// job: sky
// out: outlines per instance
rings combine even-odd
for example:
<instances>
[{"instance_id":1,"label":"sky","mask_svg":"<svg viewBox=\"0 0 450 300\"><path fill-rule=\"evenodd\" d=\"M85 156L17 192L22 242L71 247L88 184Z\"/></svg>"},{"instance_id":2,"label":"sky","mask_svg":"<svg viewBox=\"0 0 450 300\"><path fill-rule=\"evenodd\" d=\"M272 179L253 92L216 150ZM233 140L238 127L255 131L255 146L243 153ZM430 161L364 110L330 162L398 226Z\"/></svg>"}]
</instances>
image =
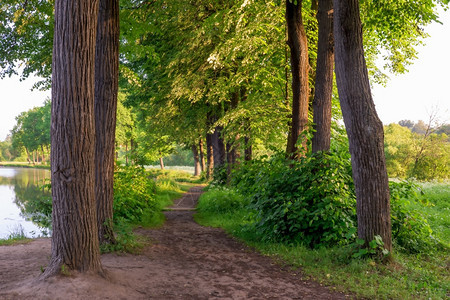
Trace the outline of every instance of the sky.
<instances>
[{"instance_id":1,"label":"sky","mask_svg":"<svg viewBox=\"0 0 450 300\"><path fill-rule=\"evenodd\" d=\"M407 119L415 121L421 120L428 121L430 113L437 109L440 120L442 122L450 123L450 14L450 10L445 12L441 10L439 18L443 25L435 23L426 27L425 30L431 36L425 40L425 46L418 47L418 58L409 68L409 72L398 76L390 75L390 79L385 87L377 85L373 86L372 93L378 114L382 122L386 125L390 123L396 123L401 120Z\"/></svg>"},{"instance_id":2,"label":"sky","mask_svg":"<svg viewBox=\"0 0 450 300\"><path fill-rule=\"evenodd\" d=\"M450 57L449 53L450 49L450 10L440 12L440 21L445 24L432 24L424 29L431 36L425 40L426 45L418 48L418 58L410 68L408 73L396 76L391 75L386 87L374 85L372 91L374 101L380 118L384 125L406 119L415 121L422 120L426 121L433 110L438 110L438 116L441 122L450 122ZM50 97L50 91L43 92L39 91L31 91L31 87L39 79L31 78L20 82L18 76L0 80L0 140L4 140L15 124L15 116L36 106L42 106L45 100Z\"/></svg>"}]
</instances>

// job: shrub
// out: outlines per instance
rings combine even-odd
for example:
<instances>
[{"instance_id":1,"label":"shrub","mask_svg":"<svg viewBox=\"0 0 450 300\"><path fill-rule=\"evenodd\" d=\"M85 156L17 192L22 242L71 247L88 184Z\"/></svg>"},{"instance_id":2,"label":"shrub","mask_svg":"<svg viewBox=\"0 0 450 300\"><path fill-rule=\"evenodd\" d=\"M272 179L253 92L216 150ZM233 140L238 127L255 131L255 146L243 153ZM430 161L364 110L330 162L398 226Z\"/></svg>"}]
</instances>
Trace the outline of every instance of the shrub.
<instances>
[{"instance_id":1,"label":"shrub","mask_svg":"<svg viewBox=\"0 0 450 300\"><path fill-rule=\"evenodd\" d=\"M252 201L252 208L256 211L257 219L256 228L266 240L302 243L311 247L326 246L344 242L349 233L354 231L355 223L355 199L349 159L342 159L339 155L330 153L310 154L297 163L293 162L288 162L282 158L278 157L266 162L266 166L260 168L252 166L249 177L241 171L240 177L249 184L252 180L254 185L248 188L253 192ZM234 182L241 189L245 189L241 182Z\"/></svg>"},{"instance_id":2,"label":"shrub","mask_svg":"<svg viewBox=\"0 0 450 300\"><path fill-rule=\"evenodd\" d=\"M244 208L248 206L248 201L246 201L244 197L235 191L230 189L224 188L214 188L201 195L198 203L197 208L200 212L208 212L222 214L227 213L231 213Z\"/></svg>"},{"instance_id":3,"label":"shrub","mask_svg":"<svg viewBox=\"0 0 450 300\"><path fill-rule=\"evenodd\" d=\"M410 201L420 201L420 187L411 182L405 181L403 182L390 182L391 206L392 237L395 242L403 252L414 253L427 252L433 249L438 244L438 240L432 235L432 229L423 215L418 211L410 207Z\"/></svg>"},{"instance_id":4,"label":"shrub","mask_svg":"<svg viewBox=\"0 0 450 300\"><path fill-rule=\"evenodd\" d=\"M119 167L114 174L114 217L116 224L118 219L124 219L133 222L139 222L146 213L158 211L155 199L155 182L148 177L144 169L140 167L129 166L127 167Z\"/></svg>"}]
</instances>

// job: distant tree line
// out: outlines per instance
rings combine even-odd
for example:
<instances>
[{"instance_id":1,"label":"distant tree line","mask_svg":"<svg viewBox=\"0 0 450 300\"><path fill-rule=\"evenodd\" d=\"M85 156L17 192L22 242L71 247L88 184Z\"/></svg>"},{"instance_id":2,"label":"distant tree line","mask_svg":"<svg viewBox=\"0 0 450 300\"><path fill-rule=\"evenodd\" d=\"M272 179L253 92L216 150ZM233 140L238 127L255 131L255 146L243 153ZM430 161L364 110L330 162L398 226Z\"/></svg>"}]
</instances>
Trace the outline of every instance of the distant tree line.
<instances>
[{"instance_id":1,"label":"distant tree line","mask_svg":"<svg viewBox=\"0 0 450 300\"><path fill-rule=\"evenodd\" d=\"M395 124L393 123L385 126L385 150L387 169L390 177L407 178L415 178L421 180L444 179L450 178L450 124L434 124L431 118L427 123L421 120L414 122L410 120L403 120Z\"/></svg>"}]
</instances>

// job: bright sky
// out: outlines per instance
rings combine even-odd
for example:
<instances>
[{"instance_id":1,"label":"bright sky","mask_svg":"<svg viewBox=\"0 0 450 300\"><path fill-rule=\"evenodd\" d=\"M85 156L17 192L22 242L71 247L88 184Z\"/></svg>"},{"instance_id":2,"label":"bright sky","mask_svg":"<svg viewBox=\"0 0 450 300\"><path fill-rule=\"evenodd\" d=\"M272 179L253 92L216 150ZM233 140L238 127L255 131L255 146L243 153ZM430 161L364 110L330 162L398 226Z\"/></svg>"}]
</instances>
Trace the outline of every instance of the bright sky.
<instances>
[{"instance_id":1,"label":"bright sky","mask_svg":"<svg viewBox=\"0 0 450 300\"><path fill-rule=\"evenodd\" d=\"M38 80L34 78L32 80L31 78L21 82L18 76L7 78L0 80L0 141L3 141L13 128L16 123L15 118L17 116L22 112L38 106L42 106L45 100L50 97L50 91L42 92L37 90L31 91L33 84Z\"/></svg>"},{"instance_id":2,"label":"bright sky","mask_svg":"<svg viewBox=\"0 0 450 300\"><path fill-rule=\"evenodd\" d=\"M430 113L435 107L438 109L438 116L441 122L450 122L450 58L449 54L450 48L450 10L445 12L442 10L439 18L443 25L435 23L425 28L425 30L431 36L425 40L425 45L417 49L419 53L418 58L410 68L408 73L396 76L391 75L386 87L378 86L374 86L372 91L377 110L380 118L384 124L395 123L401 120L406 119L415 121L422 120L427 121Z\"/></svg>"},{"instance_id":3,"label":"bright sky","mask_svg":"<svg viewBox=\"0 0 450 300\"><path fill-rule=\"evenodd\" d=\"M379 116L383 123L387 124L405 119L416 121L421 119L426 121L433 107L437 107L441 121L450 122L450 56L448 55L450 47L450 10L440 13L440 19L444 24L432 24L425 29L431 36L425 41L426 45L419 48L419 57L411 67L407 74L392 76L386 87L376 86L372 89L374 99ZM4 140L15 124L15 117L22 112L43 104L46 98L50 97L50 92L30 91L36 79L30 79L20 82L17 76L0 80L0 97L1 101L0 118L0 140Z\"/></svg>"}]
</instances>

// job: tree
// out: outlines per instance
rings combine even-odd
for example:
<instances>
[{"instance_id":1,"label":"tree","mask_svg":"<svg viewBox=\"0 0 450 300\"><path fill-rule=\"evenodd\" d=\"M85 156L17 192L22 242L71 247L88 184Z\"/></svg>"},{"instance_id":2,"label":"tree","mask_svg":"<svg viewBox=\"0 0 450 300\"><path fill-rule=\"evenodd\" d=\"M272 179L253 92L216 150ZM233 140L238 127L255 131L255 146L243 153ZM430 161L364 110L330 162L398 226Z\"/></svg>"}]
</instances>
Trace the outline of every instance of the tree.
<instances>
[{"instance_id":1,"label":"tree","mask_svg":"<svg viewBox=\"0 0 450 300\"><path fill-rule=\"evenodd\" d=\"M113 192L115 152L115 138L116 116L118 93L119 63L119 0L100 0L98 18L96 45L95 78L95 164L95 196L97 205L98 235L100 243L115 243L113 228L112 224L113 216L113 201L114 197Z\"/></svg>"},{"instance_id":2,"label":"tree","mask_svg":"<svg viewBox=\"0 0 450 300\"><path fill-rule=\"evenodd\" d=\"M358 237L364 240L366 245L373 240L376 235L380 235L386 249L391 250L392 246L391 238L390 201L388 179L385 162L383 126L377 115L371 93L367 69L364 54L359 6L359 0L334 0L334 19L335 59L337 84L342 111L349 140L349 148L351 155L353 174L357 203Z\"/></svg>"},{"instance_id":3,"label":"tree","mask_svg":"<svg viewBox=\"0 0 450 300\"><path fill-rule=\"evenodd\" d=\"M410 120L402 120L398 122L399 125L403 127L408 127L406 128L412 129L414 125L414 122Z\"/></svg>"},{"instance_id":4,"label":"tree","mask_svg":"<svg viewBox=\"0 0 450 300\"><path fill-rule=\"evenodd\" d=\"M299 155L297 146L298 140L302 133L307 129L308 119L309 87L309 81L308 74L309 70L308 55L308 46L306 33L303 25L302 10L302 0L295 1L291 0L286 0L286 17L288 36L288 44L290 48L290 54L292 78L292 119L287 149L287 154L292 158L298 158ZM302 147L306 147L306 139L302 137Z\"/></svg>"},{"instance_id":5,"label":"tree","mask_svg":"<svg viewBox=\"0 0 450 300\"><path fill-rule=\"evenodd\" d=\"M50 130L51 104L49 100L46 100L43 107L34 107L34 108L22 113L16 117L16 124L11 131L12 135L11 136L12 144L15 149L20 152L25 149L27 156L28 162L35 164L40 160L44 164L50 143ZM41 150L40 157L38 151Z\"/></svg>"},{"instance_id":6,"label":"tree","mask_svg":"<svg viewBox=\"0 0 450 300\"><path fill-rule=\"evenodd\" d=\"M94 101L95 89L94 77L95 69L95 51L98 9L98 0L79 0L73 1L55 0L55 27L52 72L52 105L51 154L53 210L52 215L52 249L50 263L43 274L43 278L58 274L65 268L82 272L103 273L100 258L95 197L95 172L94 168L95 148Z\"/></svg>"},{"instance_id":7,"label":"tree","mask_svg":"<svg viewBox=\"0 0 450 300\"><path fill-rule=\"evenodd\" d=\"M315 131L312 140L312 152L323 151L327 151L330 149L331 127L332 98L333 92L333 78L334 56L333 23L333 0L320 0L317 14L318 26L318 42L317 59L313 106L313 124Z\"/></svg>"}]
</instances>

